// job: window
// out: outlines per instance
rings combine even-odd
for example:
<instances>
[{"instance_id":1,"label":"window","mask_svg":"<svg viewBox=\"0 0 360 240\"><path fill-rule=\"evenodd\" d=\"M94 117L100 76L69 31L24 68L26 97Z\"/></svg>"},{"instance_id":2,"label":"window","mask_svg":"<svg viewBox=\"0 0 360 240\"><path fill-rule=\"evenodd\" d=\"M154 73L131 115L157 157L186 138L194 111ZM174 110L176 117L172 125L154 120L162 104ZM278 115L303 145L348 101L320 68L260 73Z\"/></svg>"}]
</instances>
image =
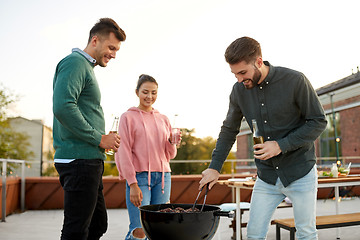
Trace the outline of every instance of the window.
<instances>
[{"instance_id":1,"label":"window","mask_svg":"<svg viewBox=\"0 0 360 240\"><path fill-rule=\"evenodd\" d=\"M328 122L326 128L322 134L321 134L319 139L320 145L320 157L326 158L327 157L334 157L341 156L341 145L340 138L341 140L340 121L340 116L339 112L335 113L335 127L334 124L333 114L332 113L325 116ZM321 160L321 164L326 164L325 161L327 160ZM335 128L336 130L337 140L337 142L335 138ZM337 154L336 143L338 146L338 152Z\"/></svg>"}]
</instances>

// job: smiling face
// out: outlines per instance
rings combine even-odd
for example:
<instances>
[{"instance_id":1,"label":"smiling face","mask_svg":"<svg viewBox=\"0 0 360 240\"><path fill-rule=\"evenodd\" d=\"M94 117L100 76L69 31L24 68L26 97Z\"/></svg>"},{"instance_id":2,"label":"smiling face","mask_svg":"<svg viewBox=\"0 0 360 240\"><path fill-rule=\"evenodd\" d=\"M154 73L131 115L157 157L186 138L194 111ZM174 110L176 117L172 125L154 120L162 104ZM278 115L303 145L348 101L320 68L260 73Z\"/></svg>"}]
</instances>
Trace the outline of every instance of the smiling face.
<instances>
[{"instance_id":1,"label":"smiling face","mask_svg":"<svg viewBox=\"0 0 360 240\"><path fill-rule=\"evenodd\" d=\"M145 82L140 86L139 90L136 90L136 93L139 98L139 106L138 108L144 111L146 111L148 112L152 110L152 106L154 102L155 102L157 98L157 94L158 88L157 84L153 82Z\"/></svg>"},{"instance_id":2,"label":"smiling face","mask_svg":"<svg viewBox=\"0 0 360 240\"><path fill-rule=\"evenodd\" d=\"M120 48L121 41L117 39L114 33L110 32L109 36L108 37L98 36L94 36L92 40L92 43L94 47L93 57L96 61L96 65L98 65L102 67L106 67L108 62L112 59L116 57L116 53Z\"/></svg>"},{"instance_id":3,"label":"smiling face","mask_svg":"<svg viewBox=\"0 0 360 240\"><path fill-rule=\"evenodd\" d=\"M231 71L235 76L236 77L238 82L243 84L245 88L250 89L261 83L262 74L257 65L257 63L258 59L255 63L247 63L244 61L234 64L229 64L230 66Z\"/></svg>"}]
</instances>

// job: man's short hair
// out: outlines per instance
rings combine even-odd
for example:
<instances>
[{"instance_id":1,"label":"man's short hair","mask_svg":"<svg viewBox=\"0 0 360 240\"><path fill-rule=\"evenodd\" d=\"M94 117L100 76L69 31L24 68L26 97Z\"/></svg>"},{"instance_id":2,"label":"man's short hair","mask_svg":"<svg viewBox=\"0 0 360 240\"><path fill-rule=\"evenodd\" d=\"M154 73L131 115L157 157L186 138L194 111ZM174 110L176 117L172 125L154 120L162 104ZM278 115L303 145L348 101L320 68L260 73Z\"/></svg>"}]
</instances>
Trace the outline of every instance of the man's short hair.
<instances>
[{"instance_id":1,"label":"man's short hair","mask_svg":"<svg viewBox=\"0 0 360 240\"><path fill-rule=\"evenodd\" d=\"M260 45L256 40L249 37L241 37L232 42L228 47L225 52L225 59L227 63L231 64L235 64L244 61L247 63L255 62L257 58L262 56L261 49Z\"/></svg>"},{"instance_id":2,"label":"man's short hair","mask_svg":"<svg viewBox=\"0 0 360 240\"><path fill-rule=\"evenodd\" d=\"M96 35L102 37L108 37L111 32L115 34L116 38L121 41L125 41L126 37L125 33L112 18L101 18L93 27L90 31L88 42L88 43L91 41L92 37Z\"/></svg>"}]
</instances>

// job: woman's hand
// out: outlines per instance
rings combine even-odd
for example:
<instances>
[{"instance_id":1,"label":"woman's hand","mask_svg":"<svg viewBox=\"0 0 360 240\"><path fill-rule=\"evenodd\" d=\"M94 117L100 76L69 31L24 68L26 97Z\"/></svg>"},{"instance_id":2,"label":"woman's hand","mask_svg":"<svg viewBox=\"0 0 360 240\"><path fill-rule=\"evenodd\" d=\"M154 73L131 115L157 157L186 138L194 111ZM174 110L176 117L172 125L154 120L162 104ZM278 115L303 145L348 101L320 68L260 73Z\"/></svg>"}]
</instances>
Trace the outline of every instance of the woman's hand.
<instances>
[{"instance_id":1,"label":"woman's hand","mask_svg":"<svg viewBox=\"0 0 360 240\"><path fill-rule=\"evenodd\" d=\"M140 207L143 197L142 192L137 183L134 183L130 185L130 200L136 207Z\"/></svg>"}]
</instances>

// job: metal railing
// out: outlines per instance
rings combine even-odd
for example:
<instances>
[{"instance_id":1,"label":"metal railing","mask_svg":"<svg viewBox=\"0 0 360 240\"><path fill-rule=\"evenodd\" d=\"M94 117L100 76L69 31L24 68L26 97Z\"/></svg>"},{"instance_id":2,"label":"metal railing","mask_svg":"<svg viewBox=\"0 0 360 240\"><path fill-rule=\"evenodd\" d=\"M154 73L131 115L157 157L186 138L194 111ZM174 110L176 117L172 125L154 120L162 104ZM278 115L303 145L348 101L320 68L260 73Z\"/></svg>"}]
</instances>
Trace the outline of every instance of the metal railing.
<instances>
[{"instance_id":1,"label":"metal railing","mask_svg":"<svg viewBox=\"0 0 360 240\"><path fill-rule=\"evenodd\" d=\"M2 222L5 222L6 214L6 185L7 171L8 163L12 163L21 164L21 192L20 197L21 211L23 212L25 209L25 163L34 164L34 161L19 160L9 159L0 159L0 162L2 162L2 200ZM254 159L228 159L224 162L232 164L230 168L232 178L237 173L256 173L256 167L254 163ZM336 162L337 158L335 157L321 157L317 158L317 168L330 168L333 162ZM339 159L343 165L348 165L353 160L352 168L360 168L360 164L354 162L360 162L355 160L359 160L360 156L353 156L349 157L340 157ZM210 159L206 160L171 160L170 163L173 164L184 164L189 163L200 164L204 164L208 165L211 161ZM114 164L114 161L105 161L105 164ZM48 163L53 164L53 161L43 161L44 163Z\"/></svg>"},{"instance_id":2,"label":"metal railing","mask_svg":"<svg viewBox=\"0 0 360 240\"><path fill-rule=\"evenodd\" d=\"M256 171L256 166L254 162L254 161L253 157L252 159L228 159L223 163L231 163L231 174L233 175L238 172L236 171L238 170L242 170L239 172L243 173L245 169L246 170L252 171ZM337 161L337 157L317 157L317 167L320 168L331 168L332 164L333 163ZM187 163L204 164L204 163L208 164L211 162L211 158L206 160L170 160L171 165L172 164L183 164ZM348 156L346 157L342 156L344 157L339 157L338 160L340 160L343 165L347 165L353 160L359 160L360 156ZM108 164L115 164L115 161L106 161L103 163ZM355 164L353 162L352 167L357 167L359 169L360 165L359 163ZM238 163L245 163L239 165ZM51 162L53 161L48 161Z\"/></svg>"},{"instance_id":3,"label":"metal railing","mask_svg":"<svg viewBox=\"0 0 360 240\"><path fill-rule=\"evenodd\" d=\"M238 171L236 170L241 170L240 172L244 173L244 170L252 171L256 171L256 166L254 162L254 159L228 159L224 162L227 163L231 163L231 174L233 175ZM317 160L317 167L320 168L331 168L332 164L332 163L337 161L337 157L318 157ZM210 160L171 160L170 162L171 164L188 163L209 163L212 161ZM347 157L339 157L338 160L340 160L343 165L347 165L353 160L359 160L360 156L349 156ZM360 167L360 164L352 164L353 167ZM238 163L245 163L239 165ZM109 162L110 164L110 161L106 161Z\"/></svg>"},{"instance_id":4,"label":"metal railing","mask_svg":"<svg viewBox=\"0 0 360 240\"><path fill-rule=\"evenodd\" d=\"M22 213L25 209L25 160L2 159L1 160L0 158L0 162L2 162L2 196L1 194L2 200L2 207L1 205L2 212L1 221L4 222L6 221L6 189L7 169L7 163L14 163L21 164L21 193L20 195L21 199L20 201Z\"/></svg>"},{"instance_id":5,"label":"metal railing","mask_svg":"<svg viewBox=\"0 0 360 240\"><path fill-rule=\"evenodd\" d=\"M224 162L232 164L230 170L232 175L239 173L244 173L244 170L252 172L256 171L256 168L253 157L252 159L228 159ZM331 168L332 164L337 161L336 157L317 157L317 168ZM211 159L207 159L205 160L170 160L170 164L185 164L189 163L200 164L209 164L211 161ZM348 157L341 156L337 159L344 165L348 165L351 161L355 160L360 160L360 156L346 156ZM352 167L356 168L360 168L360 163L354 163L353 161ZM54 162L51 160L43 160L43 163L53 164ZM105 161L104 164L115 164L115 161ZM38 162L30 161L26 161L26 163L33 164ZM360 162L356 161L354 162Z\"/></svg>"}]
</instances>

